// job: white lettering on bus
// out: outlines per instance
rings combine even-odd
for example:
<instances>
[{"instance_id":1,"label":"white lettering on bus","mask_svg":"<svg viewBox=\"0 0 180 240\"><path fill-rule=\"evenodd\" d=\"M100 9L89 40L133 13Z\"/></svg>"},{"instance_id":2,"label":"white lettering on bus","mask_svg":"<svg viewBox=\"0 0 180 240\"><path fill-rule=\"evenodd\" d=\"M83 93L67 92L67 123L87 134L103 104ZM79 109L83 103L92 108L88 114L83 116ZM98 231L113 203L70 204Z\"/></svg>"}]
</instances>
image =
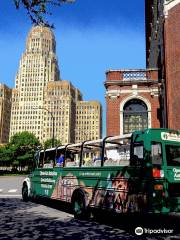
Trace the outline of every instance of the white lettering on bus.
<instances>
[{"instance_id":1,"label":"white lettering on bus","mask_svg":"<svg viewBox=\"0 0 180 240\"><path fill-rule=\"evenodd\" d=\"M175 181L176 180L180 180L180 169L173 168L174 176Z\"/></svg>"},{"instance_id":2,"label":"white lettering on bus","mask_svg":"<svg viewBox=\"0 0 180 240\"><path fill-rule=\"evenodd\" d=\"M54 179L46 178L41 178L41 182L54 183L55 183L55 180Z\"/></svg>"},{"instance_id":3,"label":"white lettering on bus","mask_svg":"<svg viewBox=\"0 0 180 240\"><path fill-rule=\"evenodd\" d=\"M41 187L44 188L48 189L52 189L52 185L45 184L41 184Z\"/></svg>"},{"instance_id":4,"label":"white lettering on bus","mask_svg":"<svg viewBox=\"0 0 180 240\"><path fill-rule=\"evenodd\" d=\"M57 176L57 172L47 171L40 171L40 176Z\"/></svg>"},{"instance_id":5,"label":"white lettering on bus","mask_svg":"<svg viewBox=\"0 0 180 240\"><path fill-rule=\"evenodd\" d=\"M82 176L101 176L101 172L80 172L79 175Z\"/></svg>"},{"instance_id":6,"label":"white lettering on bus","mask_svg":"<svg viewBox=\"0 0 180 240\"><path fill-rule=\"evenodd\" d=\"M175 133L161 132L161 136L162 140L174 141L178 141L179 143L180 139L180 134L179 133Z\"/></svg>"}]
</instances>

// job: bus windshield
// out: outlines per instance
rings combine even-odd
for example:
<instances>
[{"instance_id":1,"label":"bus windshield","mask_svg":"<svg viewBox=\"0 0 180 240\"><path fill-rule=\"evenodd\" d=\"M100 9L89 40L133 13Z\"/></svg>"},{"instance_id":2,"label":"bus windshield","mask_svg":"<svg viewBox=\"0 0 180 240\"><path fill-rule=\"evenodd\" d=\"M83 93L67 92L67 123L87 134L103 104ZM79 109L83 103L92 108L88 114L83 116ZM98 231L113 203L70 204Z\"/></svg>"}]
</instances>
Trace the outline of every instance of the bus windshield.
<instances>
[{"instance_id":1,"label":"bus windshield","mask_svg":"<svg viewBox=\"0 0 180 240\"><path fill-rule=\"evenodd\" d=\"M172 145L166 145L166 153L167 165L170 166L180 166L180 146Z\"/></svg>"}]
</instances>

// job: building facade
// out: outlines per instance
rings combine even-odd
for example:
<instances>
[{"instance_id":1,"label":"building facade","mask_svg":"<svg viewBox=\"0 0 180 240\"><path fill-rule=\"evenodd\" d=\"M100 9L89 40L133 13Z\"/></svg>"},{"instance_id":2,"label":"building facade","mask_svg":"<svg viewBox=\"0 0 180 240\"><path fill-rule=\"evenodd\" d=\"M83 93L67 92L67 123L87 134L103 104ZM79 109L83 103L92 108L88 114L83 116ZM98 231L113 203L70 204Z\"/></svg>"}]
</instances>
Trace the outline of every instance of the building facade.
<instances>
[{"instance_id":1,"label":"building facade","mask_svg":"<svg viewBox=\"0 0 180 240\"><path fill-rule=\"evenodd\" d=\"M127 70L107 71L105 84L106 90L106 96L107 112L106 116L107 122L107 134L115 135L130 132L136 129L142 129L148 127L166 127L174 129L180 129L180 115L176 114L176 113L180 112L180 96L179 92L180 88L180 40L180 0L145 0L145 16L146 38L146 70ZM132 113L128 113L130 107L135 112L141 111L145 112L148 111L146 115L146 120L136 112L136 117L131 117ZM145 125L141 124L142 121L146 121ZM141 78L142 74L144 75L142 80ZM140 106L144 104L144 108Z\"/></svg>"},{"instance_id":2,"label":"building facade","mask_svg":"<svg viewBox=\"0 0 180 240\"><path fill-rule=\"evenodd\" d=\"M76 108L76 127L75 131L76 133L76 137L75 141L76 143L81 142L87 140L94 140L98 139L102 137L102 107L100 103L96 101L77 101Z\"/></svg>"},{"instance_id":3,"label":"building facade","mask_svg":"<svg viewBox=\"0 0 180 240\"><path fill-rule=\"evenodd\" d=\"M111 136L124 134L129 133L135 130L140 129L155 127L160 127L160 113L159 98L158 73L157 69L152 69L142 70L110 70L106 72L106 79L105 83L106 93L106 120L107 132L106 134Z\"/></svg>"},{"instance_id":4,"label":"building facade","mask_svg":"<svg viewBox=\"0 0 180 240\"><path fill-rule=\"evenodd\" d=\"M43 127L44 113L43 109L39 109L36 111L37 106L43 106L44 102L44 89L48 82L53 81L59 81L59 71L58 66L57 59L55 54L56 48L55 38L53 32L49 28L41 26L36 26L31 29L28 35L26 45L26 49L21 58L18 72L17 73L15 83L15 88L12 92L12 102L11 121L10 136L11 136L18 132L27 131L34 133L38 137L41 142L44 140L43 135L44 131Z\"/></svg>"},{"instance_id":5,"label":"building facade","mask_svg":"<svg viewBox=\"0 0 180 240\"><path fill-rule=\"evenodd\" d=\"M44 104L44 108L53 114L54 120L54 134L55 138L60 140L62 144L73 143L75 142L75 123L74 119L76 119L76 105L77 101L82 99L80 91L73 86L69 81L62 80L60 81L48 82L47 86L44 89L44 95L45 99ZM44 128L43 136L43 140L52 138L52 123L53 125L52 117L45 109L44 111L44 116L43 123L44 121L43 130Z\"/></svg>"},{"instance_id":6,"label":"building facade","mask_svg":"<svg viewBox=\"0 0 180 240\"><path fill-rule=\"evenodd\" d=\"M28 35L26 45L26 49L22 56L16 78L15 87L12 91L12 102L11 119L10 136L12 136L16 133L24 131L28 131L34 133L41 143L52 138L60 140L62 144L73 143L75 142L77 129L76 122L76 106L79 101L82 101L82 95L79 89L75 88L69 81L61 80L60 77L58 63L56 55L56 44L54 34L48 27L38 26L33 26ZM97 138L101 136L99 129L89 136ZM85 126L81 125L82 129L88 129L87 123L83 122ZM100 121L97 118L94 122L94 127L96 130L97 125L96 121ZM89 129L92 130L93 121L89 121L90 126ZM92 112L96 113L92 106ZM77 138L81 140L79 134Z\"/></svg>"},{"instance_id":7,"label":"building facade","mask_svg":"<svg viewBox=\"0 0 180 240\"><path fill-rule=\"evenodd\" d=\"M160 102L162 111L162 115L164 119L163 126L175 129L180 129L180 116L176 113L180 111L180 98L179 94L180 84L179 80L180 76L180 40L179 42L180 35L180 0L146 0L146 46L147 66L150 67L154 66L158 67L159 71L159 81L161 84L161 95Z\"/></svg>"},{"instance_id":8,"label":"building facade","mask_svg":"<svg viewBox=\"0 0 180 240\"><path fill-rule=\"evenodd\" d=\"M11 105L12 89L11 89L4 84L1 84L0 82L0 144L4 144L8 142L9 138L10 123L11 111Z\"/></svg>"}]
</instances>

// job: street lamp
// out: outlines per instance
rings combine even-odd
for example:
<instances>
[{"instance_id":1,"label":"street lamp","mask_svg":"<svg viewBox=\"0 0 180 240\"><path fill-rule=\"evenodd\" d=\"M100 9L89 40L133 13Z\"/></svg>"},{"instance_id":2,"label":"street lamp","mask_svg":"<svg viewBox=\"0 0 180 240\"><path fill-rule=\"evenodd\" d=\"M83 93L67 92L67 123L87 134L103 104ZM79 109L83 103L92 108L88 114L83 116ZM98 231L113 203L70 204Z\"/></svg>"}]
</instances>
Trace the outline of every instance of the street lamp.
<instances>
[{"instance_id":1,"label":"street lamp","mask_svg":"<svg viewBox=\"0 0 180 240\"><path fill-rule=\"evenodd\" d=\"M46 110L51 116L53 125L52 128L53 126L52 131L52 147L54 147L54 139L55 141L54 134L54 124L55 126L54 120L55 120L52 112L47 109L47 108L40 106L33 109L41 109Z\"/></svg>"}]
</instances>

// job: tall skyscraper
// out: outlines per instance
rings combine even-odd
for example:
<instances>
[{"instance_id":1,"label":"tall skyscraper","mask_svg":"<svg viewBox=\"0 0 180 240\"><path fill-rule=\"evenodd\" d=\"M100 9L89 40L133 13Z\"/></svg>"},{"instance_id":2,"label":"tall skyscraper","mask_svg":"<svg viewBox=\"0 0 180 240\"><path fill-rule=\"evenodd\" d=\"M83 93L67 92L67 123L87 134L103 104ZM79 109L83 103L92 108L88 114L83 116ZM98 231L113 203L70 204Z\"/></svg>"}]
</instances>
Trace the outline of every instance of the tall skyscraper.
<instances>
[{"instance_id":1,"label":"tall skyscraper","mask_svg":"<svg viewBox=\"0 0 180 240\"><path fill-rule=\"evenodd\" d=\"M11 123L10 134L11 136L18 132L27 131L34 133L37 138L43 143L45 140L53 138L60 140L62 144L72 143L75 142L77 117L76 108L77 102L82 101L82 95L79 89L75 88L69 81L61 80L60 81L58 64L56 56L56 44L54 34L49 28L41 26L34 26L31 30L27 38L26 49L22 56L16 78L15 87L12 92L12 100ZM92 133L90 136L98 139L101 135L101 128L99 125L97 130L95 126L94 136ZM89 124L97 126L96 121L101 126L101 120L99 118L93 121L89 121ZM84 121L85 126L81 125L82 129L86 128L88 133L87 121ZM92 107L92 111L96 116L97 114ZM89 131L93 130L89 126ZM81 139L78 135L78 139L81 140ZM85 111L87 110L85 106Z\"/></svg>"},{"instance_id":2,"label":"tall skyscraper","mask_svg":"<svg viewBox=\"0 0 180 240\"><path fill-rule=\"evenodd\" d=\"M0 144L5 143L7 143L9 139L10 120L11 114L11 103L12 89L8 88L6 85L2 84L0 84Z\"/></svg>"},{"instance_id":3,"label":"tall skyscraper","mask_svg":"<svg viewBox=\"0 0 180 240\"><path fill-rule=\"evenodd\" d=\"M38 137L40 141L44 140L43 134L44 109L43 110L44 102L44 89L48 82L53 82L59 80L59 71L58 64L56 56L56 45L55 38L53 32L49 28L41 26L36 26L31 29L28 35L26 45L26 49L21 58L18 72L17 72L15 84L15 88L12 93L12 110L10 134L11 136L18 132L26 130L33 133ZM36 110L34 109L38 107L43 107Z\"/></svg>"}]
</instances>

